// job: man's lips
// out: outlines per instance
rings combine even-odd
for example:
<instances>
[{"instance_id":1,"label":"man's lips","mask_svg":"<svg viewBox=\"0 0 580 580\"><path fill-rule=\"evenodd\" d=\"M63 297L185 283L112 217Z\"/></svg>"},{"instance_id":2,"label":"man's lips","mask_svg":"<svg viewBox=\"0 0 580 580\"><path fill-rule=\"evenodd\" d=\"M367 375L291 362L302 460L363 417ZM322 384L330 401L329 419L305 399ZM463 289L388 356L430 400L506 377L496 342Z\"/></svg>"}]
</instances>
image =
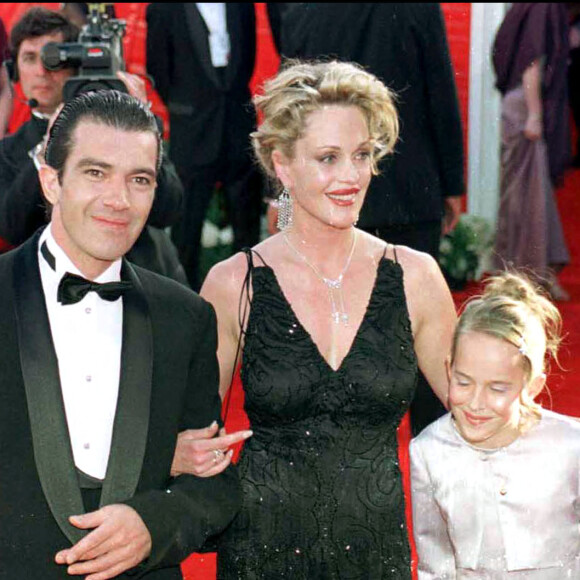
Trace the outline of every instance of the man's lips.
<instances>
[{"instance_id":1,"label":"man's lips","mask_svg":"<svg viewBox=\"0 0 580 580\"><path fill-rule=\"evenodd\" d=\"M118 228L122 228L126 227L130 223L129 220L114 218L103 216L93 216L94 220L104 225Z\"/></svg>"}]
</instances>

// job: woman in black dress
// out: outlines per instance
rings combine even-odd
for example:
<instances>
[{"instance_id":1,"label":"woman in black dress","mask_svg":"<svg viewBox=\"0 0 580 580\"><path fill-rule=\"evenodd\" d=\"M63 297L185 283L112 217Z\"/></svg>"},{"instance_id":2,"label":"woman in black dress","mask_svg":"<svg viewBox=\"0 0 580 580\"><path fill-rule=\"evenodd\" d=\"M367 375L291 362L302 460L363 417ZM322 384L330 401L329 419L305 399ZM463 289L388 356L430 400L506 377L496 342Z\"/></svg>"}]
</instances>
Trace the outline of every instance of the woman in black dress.
<instances>
[{"instance_id":1,"label":"woman in black dress","mask_svg":"<svg viewBox=\"0 0 580 580\"><path fill-rule=\"evenodd\" d=\"M392 94L377 78L352 64L330 62L309 64L289 63L254 101L264 120L252 137L256 154L267 174L279 183L280 233L212 268L200 293L216 307L223 397L230 385L239 339L242 343L242 383L253 436L246 442L238 466L245 499L240 513L218 543L218 579L283 578L373 578L410 579L410 561L396 433L400 421L412 400L418 364L441 399L445 399L447 386L444 365L456 316L451 297L434 259L404 247L394 247L354 227L378 159L393 151L399 129ZM212 473L226 465L228 458L213 464L227 438L206 439L195 471L203 461ZM193 470L176 461L176 470Z\"/></svg>"}]
</instances>

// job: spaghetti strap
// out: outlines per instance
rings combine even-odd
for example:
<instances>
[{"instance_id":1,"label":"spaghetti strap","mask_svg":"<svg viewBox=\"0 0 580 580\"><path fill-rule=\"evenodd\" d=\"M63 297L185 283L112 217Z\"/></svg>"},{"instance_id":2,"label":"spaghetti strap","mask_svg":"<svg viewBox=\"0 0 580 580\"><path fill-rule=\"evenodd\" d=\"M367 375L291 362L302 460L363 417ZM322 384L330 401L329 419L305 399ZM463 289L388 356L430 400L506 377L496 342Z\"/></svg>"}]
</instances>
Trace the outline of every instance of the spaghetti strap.
<instances>
[{"instance_id":1,"label":"spaghetti strap","mask_svg":"<svg viewBox=\"0 0 580 580\"><path fill-rule=\"evenodd\" d=\"M253 260L253 255L257 256L261 262L263 266L268 266L267 262L264 260L260 253L255 250L255 249L248 248L244 248L242 251L246 252L249 256L248 258L249 264L253 269L254 265Z\"/></svg>"},{"instance_id":2,"label":"spaghetti strap","mask_svg":"<svg viewBox=\"0 0 580 580\"><path fill-rule=\"evenodd\" d=\"M227 391L226 398L222 406L222 421L224 425L228 417L235 375L238 369L238 365L241 353L242 341L245 334L245 330L244 325L248 315L248 310L251 305L250 286L254 267L253 256L253 250L248 247L240 249L246 256L248 267L242 285L239 299L238 310L238 321L240 330L238 338L231 379L229 387ZM256 251L256 255L263 261L260 255Z\"/></svg>"},{"instance_id":3,"label":"spaghetti strap","mask_svg":"<svg viewBox=\"0 0 580 580\"><path fill-rule=\"evenodd\" d=\"M250 271L254 269L253 258L252 249L248 247L245 247L240 250L246 255L246 257L248 265L248 271Z\"/></svg>"},{"instance_id":4,"label":"spaghetti strap","mask_svg":"<svg viewBox=\"0 0 580 580\"><path fill-rule=\"evenodd\" d=\"M391 244L393 250L394 260L395 263L398 263L397 255L396 250L396 246L393 244ZM384 251L383 256L384 259L387 259L387 252L389 247L389 243L387 243L386 242Z\"/></svg>"}]
</instances>

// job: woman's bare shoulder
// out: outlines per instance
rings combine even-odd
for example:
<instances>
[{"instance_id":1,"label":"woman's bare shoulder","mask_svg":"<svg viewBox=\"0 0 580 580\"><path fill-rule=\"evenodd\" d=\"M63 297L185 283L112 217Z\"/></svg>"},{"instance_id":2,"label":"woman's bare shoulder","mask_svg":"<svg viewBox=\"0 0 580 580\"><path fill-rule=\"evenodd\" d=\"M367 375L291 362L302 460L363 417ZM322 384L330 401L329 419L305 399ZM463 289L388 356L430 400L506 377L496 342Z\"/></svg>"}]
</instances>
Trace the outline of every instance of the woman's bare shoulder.
<instances>
[{"instance_id":1,"label":"woman's bare shoulder","mask_svg":"<svg viewBox=\"0 0 580 580\"><path fill-rule=\"evenodd\" d=\"M248 253L240 251L229 258L217 263L212 267L207 275L200 293L202 296L211 301L214 297L223 300L228 300L234 298L238 299L248 273L249 263ZM263 265L272 254L272 238L269 238L252 248L252 261L257 265Z\"/></svg>"},{"instance_id":2,"label":"woman's bare shoulder","mask_svg":"<svg viewBox=\"0 0 580 580\"><path fill-rule=\"evenodd\" d=\"M407 282L423 284L430 279L436 279L442 281L441 273L438 264L432 256L426 253L415 250L406 246L397 245L393 246L389 244L389 252L396 253L396 259L400 264L402 268Z\"/></svg>"}]
</instances>

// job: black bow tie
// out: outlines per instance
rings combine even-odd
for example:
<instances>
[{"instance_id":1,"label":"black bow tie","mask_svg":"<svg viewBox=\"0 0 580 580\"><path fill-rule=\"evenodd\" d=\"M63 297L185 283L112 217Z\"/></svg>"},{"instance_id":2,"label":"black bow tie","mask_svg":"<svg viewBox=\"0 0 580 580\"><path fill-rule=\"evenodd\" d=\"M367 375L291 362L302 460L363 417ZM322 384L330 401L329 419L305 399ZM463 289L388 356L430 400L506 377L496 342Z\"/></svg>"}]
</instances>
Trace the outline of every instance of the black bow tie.
<instances>
[{"instance_id":1,"label":"black bow tie","mask_svg":"<svg viewBox=\"0 0 580 580\"><path fill-rule=\"evenodd\" d=\"M133 287L132 283L128 281L101 283L93 282L77 275L73 274L67 272L62 278L59 284L57 294L57 300L64 305L74 304L82 300L88 292L93 291L97 293L102 299L109 301L115 301L124 293Z\"/></svg>"}]
</instances>

